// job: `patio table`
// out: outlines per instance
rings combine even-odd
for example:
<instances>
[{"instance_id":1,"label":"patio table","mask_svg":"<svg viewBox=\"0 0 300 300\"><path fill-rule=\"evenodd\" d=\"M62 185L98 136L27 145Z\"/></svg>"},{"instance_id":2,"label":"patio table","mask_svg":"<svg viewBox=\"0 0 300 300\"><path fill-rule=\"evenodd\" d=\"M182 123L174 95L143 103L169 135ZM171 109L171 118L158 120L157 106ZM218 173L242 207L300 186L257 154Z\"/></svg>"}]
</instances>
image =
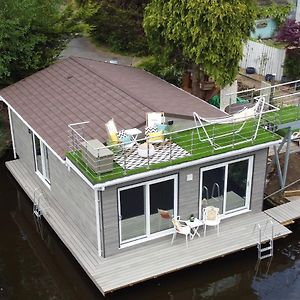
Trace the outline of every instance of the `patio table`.
<instances>
[{"instance_id":1,"label":"patio table","mask_svg":"<svg viewBox=\"0 0 300 300\"><path fill-rule=\"evenodd\" d=\"M199 231L198 233L199 227L203 225L203 221L200 220L196 218L195 217L194 221L186 220L183 221L190 227L191 231L190 239L193 239L195 236L196 235L199 237L201 237Z\"/></svg>"},{"instance_id":2,"label":"patio table","mask_svg":"<svg viewBox=\"0 0 300 300\"><path fill-rule=\"evenodd\" d=\"M137 142L138 135L142 133L142 131L137 128L130 128L132 129L128 129L124 130L125 133L132 136L133 138L133 140L136 144Z\"/></svg>"}]
</instances>

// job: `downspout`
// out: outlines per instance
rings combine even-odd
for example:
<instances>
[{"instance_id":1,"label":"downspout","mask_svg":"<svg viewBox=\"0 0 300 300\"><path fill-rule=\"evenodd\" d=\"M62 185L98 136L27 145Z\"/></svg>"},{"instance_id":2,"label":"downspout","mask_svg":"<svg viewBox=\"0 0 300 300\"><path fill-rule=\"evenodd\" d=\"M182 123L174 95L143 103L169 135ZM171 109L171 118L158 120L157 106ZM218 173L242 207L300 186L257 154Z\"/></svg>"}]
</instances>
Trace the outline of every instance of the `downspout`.
<instances>
[{"instance_id":1,"label":"downspout","mask_svg":"<svg viewBox=\"0 0 300 300\"><path fill-rule=\"evenodd\" d=\"M102 253L101 245L100 228L100 217L99 219L100 213L100 208L99 204L100 200L98 194L99 189L94 189L95 204L96 222L97 241L97 245L98 255L100 258Z\"/></svg>"},{"instance_id":2,"label":"downspout","mask_svg":"<svg viewBox=\"0 0 300 300\"><path fill-rule=\"evenodd\" d=\"M10 125L11 141L12 139L13 154L15 160L17 157L15 143L14 135L13 126L12 119L11 110L8 106L9 121Z\"/></svg>"}]
</instances>

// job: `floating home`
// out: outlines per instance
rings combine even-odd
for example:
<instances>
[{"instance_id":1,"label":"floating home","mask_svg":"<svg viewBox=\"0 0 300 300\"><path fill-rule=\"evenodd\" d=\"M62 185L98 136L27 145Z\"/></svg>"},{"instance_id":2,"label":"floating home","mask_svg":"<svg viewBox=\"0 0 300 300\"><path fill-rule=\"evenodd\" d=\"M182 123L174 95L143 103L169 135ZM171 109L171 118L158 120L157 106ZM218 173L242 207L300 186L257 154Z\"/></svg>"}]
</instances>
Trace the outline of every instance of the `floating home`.
<instances>
[{"instance_id":1,"label":"floating home","mask_svg":"<svg viewBox=\"0 0 300 300\"><path fill-rule=\"evenodd\" d=\"M268 152L269 147L278 145L283 138L273 131L279 116L288 116L294 121L299 112L297 107L278 110L260 99L252 104L257 111L250 118L245 116L238 120L215 107L140 69L85 59L72 57L60 61L0 91L1 99L7 106L10 121L14 160L7 163L8 169L33 202L35 216L46 220L98 288L103 294L238 251L287 235L290 230L272 218L272 226L267 225L271 217L262 211ZM201 223L193 239L189 239L186 247L184 236L178 234L171 246L171 242L175 229L170 219L161 214L161 209L173 218L180 216L181 220L189 220L192 214ZM210 226L203 235L203 208L209 206L218 207L220 217L219 233ZM259 238L259 230L265 223L266 229ZM222 123L215 120L227 119L232 121Z\"/></svg>"}]
</instances>

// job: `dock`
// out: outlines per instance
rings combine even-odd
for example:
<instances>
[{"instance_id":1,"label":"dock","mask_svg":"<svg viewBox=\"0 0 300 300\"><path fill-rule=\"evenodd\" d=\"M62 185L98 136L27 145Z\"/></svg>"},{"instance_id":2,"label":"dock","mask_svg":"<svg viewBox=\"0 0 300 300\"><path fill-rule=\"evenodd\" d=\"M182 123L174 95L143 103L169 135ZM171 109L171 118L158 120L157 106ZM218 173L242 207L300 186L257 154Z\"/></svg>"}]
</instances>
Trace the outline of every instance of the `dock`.
<instances>
[{"instance_id":1,"label":"dock","mask_svg":"<svg viewBox=\"0 0 300 300\"><path fill-rule=\"evenodd\" d=\"M256 213L247 213L221 221L220 228L220 234L213 228L208 229L206 237L203 236L203 229L200 230L201 238L196 237L188 242L188 247L185 247L185 238L179 235L171 246L172 235L149 242L143 247L129 249L119 254L105 258L99 257L96 249L80 231L78 227L68 215L67 211L62 208L55 199L48 199L50 205L45 205L43 216L103 295L116 290L192 266L245 249L256 246L258 242L258 232L254 230L256 224L264 225L271 217L274 225L274 239L282 238L292 232L281 224L281 218L276 220L274 210ZM32 201L34 196L34 190L39 187L44 188L43 184L27 166L19 160L15 160L5 163L8 169ZM269 225L263 233L262 242L268 241L271 235L271 229ZM283 220L288 219L287 214Z\"/></svg>"},{"instance_id":2,"label":"dock","mask_svg":"<svg viewBox=\"0 0 300 300\"><path fill-rule=\"evenodd\" d=\"M285 225L288 224L293 223L293 221L300 218L300 197L298 197L298 199L269 209L264 211L264 212L278 222Z\"/></svg>"}]
</instances>

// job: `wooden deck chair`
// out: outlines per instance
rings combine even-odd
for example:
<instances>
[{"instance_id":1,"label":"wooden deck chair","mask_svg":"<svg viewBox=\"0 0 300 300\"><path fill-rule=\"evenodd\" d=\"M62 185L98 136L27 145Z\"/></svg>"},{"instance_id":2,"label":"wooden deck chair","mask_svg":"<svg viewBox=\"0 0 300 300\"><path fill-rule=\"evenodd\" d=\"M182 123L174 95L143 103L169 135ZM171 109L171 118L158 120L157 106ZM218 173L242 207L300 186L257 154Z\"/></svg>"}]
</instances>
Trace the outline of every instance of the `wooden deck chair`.
<instances>
[{"instance_id":1,"label":"wooden deck chair","mask_svg":"<svg viewBox=\"0 0 300 300\"><path fill-rule=\"evenodd\" d=\"M106 128L109 138L113 144L117 144L121 142L120 141L117 135L118 132L117 129L116 125L113 118L110 120L105 124Z\"/></svg>"},{"instance_id":2,"label":"wooden deck chair","mask_svg":"<svg viewBox=\"0 0 300 300\"><path fill-rule=\"evenodd\" d=\"M257 136L258 131L261 121L262 114L264 109L265 101L265 97L260 96L255 98L257 101L253 107L249 108L245 108L239 112L233 115L224 118L212 119L207 119L200 116L195 112L193 112L194 121L195 123L199 141L208 141L214 149L220 149L228 147L232 147L233 145L219 146L215 143L215 139L223 137L237 134L241 132L245 125L247 120L258 117L258 121L253 135L249 138L234 144L236 145L254 140ZM236 124L234 123L241 125L233 131L211 137L206 130L205 125L216 124ZM203 129L204 135L205 133L206 138L201 138L199 128Z\"/></svg>"},{"instance_id":3,"label":"wooden deck chair","mask_svg":"<svg viewBox=\"0 0 300 300\"><path fill-rule=\"evenodd\" d=\"M153 144L163 144L167 141L165 141L164 133L167 127L167 125L165 125L165 119L164 112L148 112L146 116L146 120L145 135L149 142Z\"/></svg>"},{"instance_id":4,"label":"wooden deck chair","mask_svg":"<svg viewBox=\"0 0 300 300\"><path fill-rule=\"evenodd\" d=\"M148 112L146 115L146 126L149 127L155 127L153 126L163 124L165 123L165 119L164 112Z\"/></svg>"},{"instance_id":5,"label":"wooden deck chair","mask_svg":"<svg viewBox=\"0 0 300 300\"><path fill-rule=\"evenodd\" d=\"M133 141L132 137L131 137L127 135L129 137L126 137L126 133L124 133L124 130L120 131L118 131L115 123L113 118L110 120L105 124L108 135L111 142L116 145L119 144L121 145L124 150L131 150L135 144L135 141ZM121 138L123 135L124 139Z\"/></svg>"}]
</instances>

